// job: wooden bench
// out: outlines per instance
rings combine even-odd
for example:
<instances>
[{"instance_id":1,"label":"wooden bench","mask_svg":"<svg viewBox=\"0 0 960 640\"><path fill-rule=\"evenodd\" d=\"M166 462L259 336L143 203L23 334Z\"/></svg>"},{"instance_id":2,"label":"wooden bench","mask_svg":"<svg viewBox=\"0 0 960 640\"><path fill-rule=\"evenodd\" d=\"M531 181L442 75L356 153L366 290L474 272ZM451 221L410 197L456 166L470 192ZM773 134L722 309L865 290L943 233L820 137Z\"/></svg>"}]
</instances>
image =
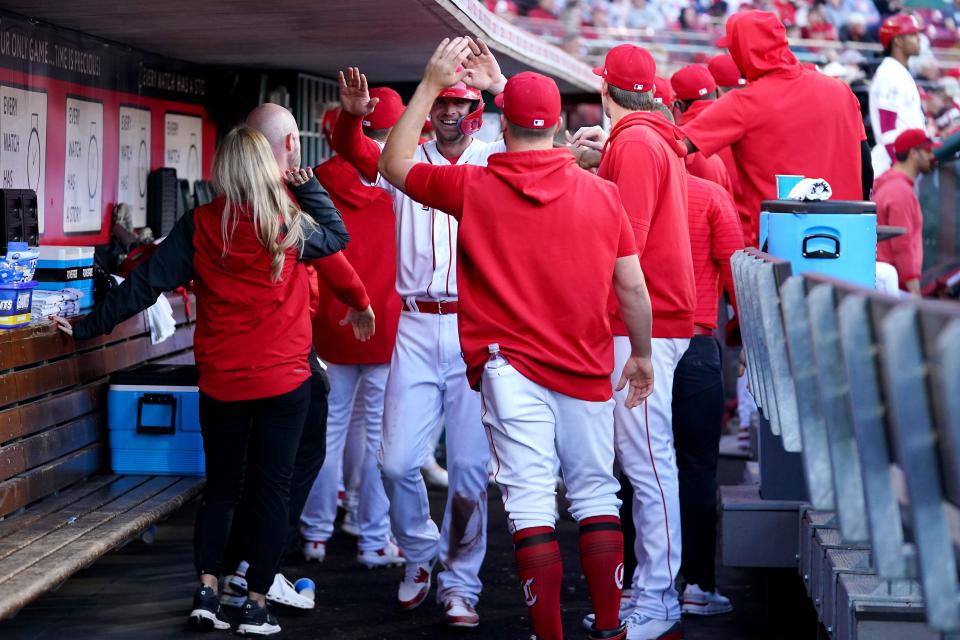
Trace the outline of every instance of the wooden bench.
<instances>
[{"instance_id":1,"label":"wooden bench","mask_svg":"<svg viewBox=\"0 0 960 640\"><path fill-rule=\"evenodd\" d=\"M137 536L195 496L202 487L202 478L109 475L109 451L106 427L106 394L109 374L146 362L192 363L194 321L187 312L188 303L182 296L170 295L178 327L174 335L158 345L151 344L146 314L141 314L118 326L111 335L87 341L76 341L56 331L51 323L0 333L0 619L10 616L28 603L111 550Z\"/></svg>"}]
</instances>

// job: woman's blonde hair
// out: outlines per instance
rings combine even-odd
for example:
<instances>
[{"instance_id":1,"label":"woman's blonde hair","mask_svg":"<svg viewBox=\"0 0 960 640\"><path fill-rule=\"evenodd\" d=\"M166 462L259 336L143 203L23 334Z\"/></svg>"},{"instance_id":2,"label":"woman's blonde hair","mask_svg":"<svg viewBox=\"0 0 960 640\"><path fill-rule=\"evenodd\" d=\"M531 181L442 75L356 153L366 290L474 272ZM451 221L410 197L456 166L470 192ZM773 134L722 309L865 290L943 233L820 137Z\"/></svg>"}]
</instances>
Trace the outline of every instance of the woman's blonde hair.
<instances>
[{"instance_id":1,"label":"woman's blonde hair","mask_svg":"<svg viewBox=\"0 0 960 640\"><path fill-rule=\"evenodd\" d=\"M249 127L239 126L228 133L215 154L212 175L214 184L226 197L221 223L224 258L229 251L230 241L238 223L239 208L244 205L249 208L256 236L272 258L271 273L273 282L280 281L287 249L302 246L306 235L302 225L312 228L314 221L301 210L290 197L281 178L281 172L268 142L262 133Z\"/></svg>"}]
</instances>

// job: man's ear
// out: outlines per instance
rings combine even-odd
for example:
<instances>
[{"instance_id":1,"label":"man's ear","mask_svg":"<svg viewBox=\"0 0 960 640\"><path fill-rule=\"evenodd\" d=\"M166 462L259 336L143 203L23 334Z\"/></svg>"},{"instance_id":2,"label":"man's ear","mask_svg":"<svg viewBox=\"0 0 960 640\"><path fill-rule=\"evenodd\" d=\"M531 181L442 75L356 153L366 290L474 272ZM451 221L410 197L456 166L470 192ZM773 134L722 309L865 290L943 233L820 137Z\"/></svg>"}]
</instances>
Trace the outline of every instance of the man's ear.
<instances>
[{"instance_id":1,"label":"man's ear","mask_svg":"<svg viewBox=\"0 0 960 640\"><path fill-rule=\"evenodd\" d=\"M296 150L296 145L295 134L290 133L285 136L284 142L285 150L289 152Z\"/></svg>"},{"instance_id":2,"label":"man's ear","mask_svg":"<svg viewBox=\"0 0 960 640\"><path fill-rule=\"evenodd\" d=\"M609 96L608 85L607 81L606 80L602 80L601 85L601 95L604 96Z\"/></svg>"}]
</instances>

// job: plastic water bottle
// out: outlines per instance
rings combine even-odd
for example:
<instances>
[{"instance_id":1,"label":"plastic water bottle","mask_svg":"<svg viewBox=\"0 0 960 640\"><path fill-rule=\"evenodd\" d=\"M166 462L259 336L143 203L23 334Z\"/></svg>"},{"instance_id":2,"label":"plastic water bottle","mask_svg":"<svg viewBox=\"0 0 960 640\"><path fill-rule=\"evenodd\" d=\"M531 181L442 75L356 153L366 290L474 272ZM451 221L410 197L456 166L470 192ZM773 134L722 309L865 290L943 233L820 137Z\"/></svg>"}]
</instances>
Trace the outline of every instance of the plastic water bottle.
<instances>
[{"instance_id":1,"label":"plastic water bottle","mask_svg":"<svg viewBox=\"0 0 960 640\"><path fill-rule=\"evenodd\" d=\"M294 587L297 593L311 600L315 600L315 591L316 587L314 581L308 578L300 578L295 582Z\"/></svg>"},{"instance_id":2,"label":"plastic water bottle","mask_svg":"<svg viewBox=\"0 0 960 640\"><path fill-rule=\"evenodd\" d=\"M499 343L493 343L488 345L488 350L490 354L488 361L487 368L492 369L498 369L508 365L508 361L503 356L500 351Z\"/></svg>"}]
</instances>

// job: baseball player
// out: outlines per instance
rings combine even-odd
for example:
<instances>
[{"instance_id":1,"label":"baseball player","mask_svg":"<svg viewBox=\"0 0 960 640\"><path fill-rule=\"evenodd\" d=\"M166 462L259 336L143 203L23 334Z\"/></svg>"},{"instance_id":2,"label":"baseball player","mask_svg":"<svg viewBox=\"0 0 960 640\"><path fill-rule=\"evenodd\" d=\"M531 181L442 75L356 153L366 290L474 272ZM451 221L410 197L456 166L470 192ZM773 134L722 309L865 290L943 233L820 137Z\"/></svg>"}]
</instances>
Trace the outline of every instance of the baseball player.
<instances>
[{"instance_id":1,"label":"baseball player","mask_svg":"<svg viewBox=\"0 0 960 640\"><path fill-rule=\"evenodd\" d=\"M559 456L573 515L580 524L580 557L598 617L589 637L626 639L628 633L617 617L623 574L623 542L618 515L617 482L612 474L614 457L612 388L613 348L606 305L613 288L630 336L630 353L617 377L628 407L636 407L653 387L653 365L650 359L650 306L633 239L633 231L614 186L578 168L569 150L552 148L562 106L555 81L530 71L512 77L497 100L504 113L502 124L507 152L491 156L487 167L434 165L416 160L417 125L443 87L471 73L457 66L472 56L469 38L442 41L427 67L423 78L385 149L379 165L386 179L413 197L449 214L460 222L461 341L471 386L481 392L484 421L515 545L518 572L536 639L563 640L560 606L562 567L555 529L555 458Z\"/></svg>"},{"instance_id":2,"label":"baseball player","mask_svg":"<svg viewBox=\"0 0 960 640\"><path fill-rule=\"evenodd\" d=\"M593 70L603 78L601 92L604 109L614 126L607 140L596 139L594 129L577 131L573 141L580 145L589 137L603 149L598 175L616 183L634 229L641 264L648 280L653 316L652 358L657 384L641 411L629 411L623 390L614 394L617 403L614 412L618 463L634 488L633 516L637 532L635 549L638 565L633 577L631 600L626 620L629 640L679 637L680 605L674 583L680 567L680 520L676 462L673 443L672 414L673 373L694 332L695 285L688 230L685 155L682 132L655 111L659 106L652 98L656 64L647 50L631 45L621 45L609 51L602 67ZM619 311L612 317L616 371L630 356L630 343Z\"/></svg>"},{"instance_id":3,"label":"baseball player","mask_svg":"<svg viewBox=\"0 0 960 640\"><path fill-rule=\"evenodd\" d=\"M366 78L355 67L341 78L341 115L336 124L333 141L336 151L356 167L368 182L390 191L396 216L397 258L396 287L403 304L386 389L380 465L389 501L393 532L408 561L397 593L400 606L410 610L420 605L429 593L433 563L439 558L442 568L438 576L438 600L442 604L447 625L472 628L480 624L476 606L482 586L478 576L486 548L488 446L479 422L480 398L467 384L457 323L458 306L457 221L386 182L376 172L382 145L362 135L361 121L377 104L368 94ZM481 41L471 61L473 87L458 82L440 91L429 112L436 139L416 147L417 160L441 166L457 164L485 165L490 154L505 150L502 143L489 145L472 137L482 125L483 108L480 91L486 89L497 95L506 82L493 55ZM428 441L441 418L445 422L449 488L441 531L431 519L425 486L420 471Z\"/></svg>"},{"instance_id":4,"label":"baseball player","mask_svg":"<svg viewBox=\"0 0 960 640\"><path fill-rule=\"evenodd\" d=\"M869 96L869 111L871 125L876 143L871 154L874 175L878 177L892 166L895 153L893 144L900 133L910 128L926 129L926 122L917 85L907 66L909 59L919 53L922 25L917 17L906 14L897 14L884 19L879 30L879 38L884 50L885 57L877 69L870 85Z\"/></svg>"},{"instance_id":5,"label":"baseball player","mask_svg":"<svg viewBox=\"0 0 960 640\"><path fill-rule=\"evenodd\" d=\"M707 66L717 85L717 98L721 97L731 91L742 88L747 85L747 81L740 71L733 59L729 54L719 54L710 59Z\"/></svg>"},{"instance_id":6,"label":"baseball player","mask_svg":"<svg viewBox=\"0 0 960 640\"><path fill-rule=\"evenodd\" d=\"M331 384L326 444L326 458L300 518L304 558L322 562L333 531L346 438L351 425L358 425L361 441L365 444L360 466L356 521L359 530L358 561L369 568L403 564L403 556L396 544L389 540L389 505L377 465L386 381L400 313L400 301L394 287L396 272L393 201L387 191L362 184L356 169L338 155L316 167L315 174L340 210L352 239L350 250L342 252L352 263L372 300L373 309L380 321L379 330L366 342L353 341L342 319L348 308L332 299L335 289L324 285L320 290L320 313L314 321L314 344L318 354L327 365ZM373 139L383 141L403 111L400 95L388 88L374 88L369 93L378 100L375 110L363 119L364 133ZM329 259L317 262L321 276Z\"/></svg>"},{"instance_id":7,"label":"baseball player","mask_svg":"<svg viewBox=\"0 0 960 640\"><path fill-rule=\"evenodd\" d=\"M681 68L672 75L670 82L674 93L673 110L679 114L679 123L683 124L694 119L716 100L716 84L708 69L704 65L694 64ZM716 183L733 196L733 187L720 153L708 158L700 153L687 154L685 161L688 172L693 175ZM732 156L728 146L725 151Z\"/></svg>"},{"instance_id":8,"label":"baseball player","mask_svg":"<svg viewBox=\"0 0 960 640\"><path fill-rule=\"evenodd\" d=\"M846 84L817 72L804 69L790 50L783 24L774 13L744 10L733 15L727 21L725 37L719 42L729 48L738 68L744 72L750 83L743 88L726 94L682 128L689 152L699 151L708 156L727 146L732 148L741 187L738 209L750 214L750 230L745 244L757 246L761 200L776 198L775 174L796 174L827 179L833 190L834 198L856 200L863 199L861 146L866 139L858 101Z\"/></svg>"}]
</instances>

